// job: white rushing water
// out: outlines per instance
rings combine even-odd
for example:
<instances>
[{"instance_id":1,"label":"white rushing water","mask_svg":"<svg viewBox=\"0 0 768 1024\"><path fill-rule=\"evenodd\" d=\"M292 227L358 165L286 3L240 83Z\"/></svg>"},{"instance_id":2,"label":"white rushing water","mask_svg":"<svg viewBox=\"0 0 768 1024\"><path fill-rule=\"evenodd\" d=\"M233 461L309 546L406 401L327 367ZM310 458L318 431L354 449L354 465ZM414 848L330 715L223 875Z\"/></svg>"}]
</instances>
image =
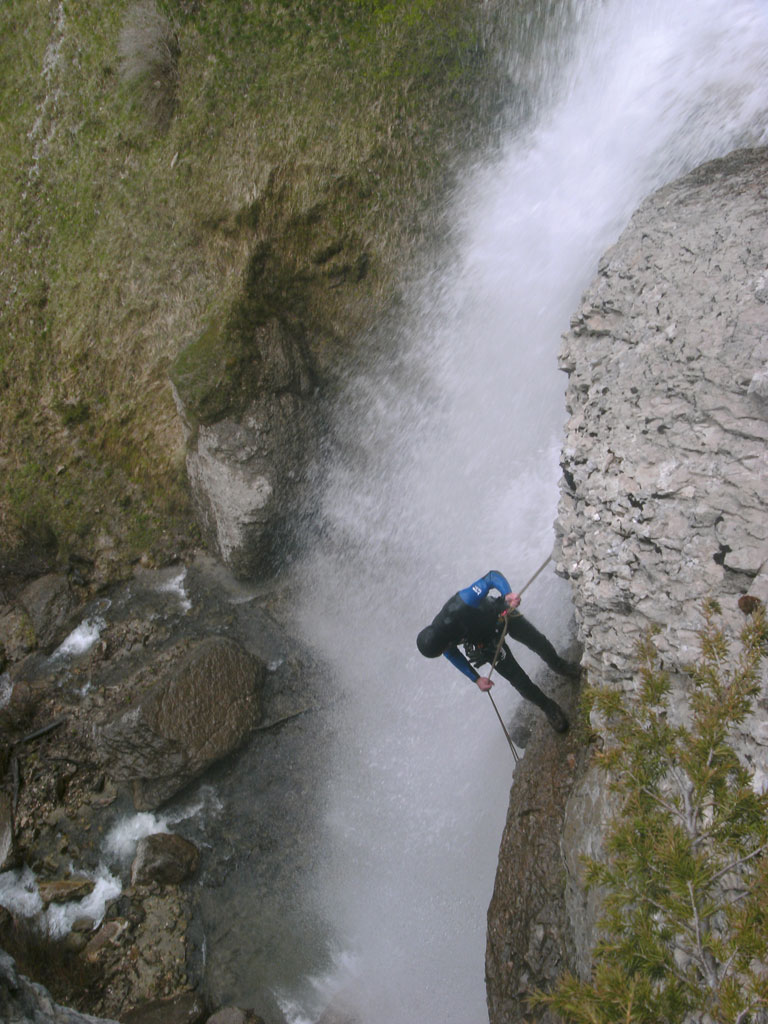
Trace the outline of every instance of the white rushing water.
<instances>
[{"instance_id":1,"label":"white rushing water","mask_svg":"<svg viewBox=\"0 0 768 1024\"><path fill-rule=\"evenodd\" d=\"M532 122L469 174L455 202L448 267L425 282L406 317L380 342L383 355L351 383L338 417L339 457L331 467L323 498L324 545L303 572L305 636L331 665L340 696L338 737L329 745L328 844L318 868L317 887L338 936L339 981L365 1024L480 1024L487 1020L484 983L485 915L490 898L512 771L511 757L489 701L443 659L428 663L416 653L415 636L451 594L491 568L500 569L518 589L552 550L566 381L555 365L559 341L602 255L646 193L706 160L742 145L765 144L768 103L768 4L755 0L587 0L567 6L568 44L553 42L537 59L547 63ZM568 639L568 590L549 568L525 596L524 610L560 647ZM321 999L292 1003L294 1020L315 1019ZM498 685L495 699L507 716L516 702L510 687ZM313 991L328 1002L331 981L314 979Z\"/></svg>"}]
</instances>

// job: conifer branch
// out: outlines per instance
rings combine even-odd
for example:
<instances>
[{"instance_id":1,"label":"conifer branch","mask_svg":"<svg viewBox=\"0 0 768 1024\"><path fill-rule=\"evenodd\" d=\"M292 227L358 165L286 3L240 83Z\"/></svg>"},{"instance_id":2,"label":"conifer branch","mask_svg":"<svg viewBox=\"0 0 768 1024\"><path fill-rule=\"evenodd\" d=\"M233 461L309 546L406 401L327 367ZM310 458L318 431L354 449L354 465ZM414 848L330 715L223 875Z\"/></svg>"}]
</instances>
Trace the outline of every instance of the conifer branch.
<instances>
[{"instance_id":1,"label":"conifer branch","mask_svg":"<svg viewBox=\"0 0 768 1024\"><path fill-rule=\"evenodd\" d=\"M716 963L711 953L705 948L701 935L709 930L707 924L700 919L698 908L695 897L692 883L689 879L688 884L696 944L697 957L708 985L712 989L719 987L719 980Z\"/></svg>"},{"instance_id":2,"label":"conifer branch","mask_svg":"<svg viewBox=\"0 0 768 1024\"><path fill-rule=\"evenodd\" d=\"M740 657L731 656L728 640L714 620L721 610L712 600L703 609L705 624L700 633L701 659L688 670L694 683L690 695L691 717L687 726L670 727L665 721L671 685L658 660L650 634L639 648L641 681L634 699L609 690L595 691L596 704L609 710L615 732L600 761L622 801L606 832L604 861L586 860L588 882L603 887L602 938L595 948L592 979L587 983L570 976L549 994L537 993L533 1002L549 1004L572 1024L607 1024L664 1021L669 1024L715 1021L748 1024L756 1010L768 1007L768 912L768 793L755 792L751 774L732 746L733 729L747 718L758 691L759 663L768 652L768 633L762 609L743 632Z\"/></svg>"},{"instance_id":3,"label":"conifer branch","mask_svg":"<svg viewBox=\"0 0 768 1024\"><path fill-rule=\"evenodd\" d=\"M711 882L715 882L728 873L734 871L765 851L768 850L768 843L766 843L745 856L731 862L720 869L711 878Z\"/></svg>"}]
</instances>

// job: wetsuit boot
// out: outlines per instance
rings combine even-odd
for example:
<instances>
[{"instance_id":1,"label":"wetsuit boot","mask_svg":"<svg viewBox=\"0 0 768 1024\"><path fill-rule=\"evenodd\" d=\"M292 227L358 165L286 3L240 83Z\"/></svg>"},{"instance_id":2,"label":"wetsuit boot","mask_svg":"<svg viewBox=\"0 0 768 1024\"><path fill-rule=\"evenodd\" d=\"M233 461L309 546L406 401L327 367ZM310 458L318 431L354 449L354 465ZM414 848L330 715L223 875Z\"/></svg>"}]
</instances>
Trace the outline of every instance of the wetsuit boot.
<instances>
[{"instance_id":1,"label":"wetsuit boot","mask_svg":"<svg viewBox=\"0 0 768 1024\"><path fill-rule=\"evenodd\" d=\"M555 701L551 701L548 707L544 709L547 719L554 730L559 733L565 733L569 727L569 723L565 714Z\"/></svg>"},{"instance_id":2,"label":"wetsuit boot","mask_svg":"<svg viewBox=\"0 0 768 1024\"><path fill-rule=\"evenodd\" d=\"M557 660L549 665L557 674L575 681L580 679L582 670L581 665L576 662L570 662L558 656Z\"/></svg>"}]
</instances>

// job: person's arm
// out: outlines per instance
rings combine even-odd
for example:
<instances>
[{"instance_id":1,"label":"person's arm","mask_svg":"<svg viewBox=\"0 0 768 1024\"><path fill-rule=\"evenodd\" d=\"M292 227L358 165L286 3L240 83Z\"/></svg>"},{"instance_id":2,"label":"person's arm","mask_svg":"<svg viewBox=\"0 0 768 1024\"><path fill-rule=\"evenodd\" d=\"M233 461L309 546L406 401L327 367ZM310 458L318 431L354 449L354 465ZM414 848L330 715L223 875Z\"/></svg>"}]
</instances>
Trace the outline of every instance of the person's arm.
<instances>
[{"instance_id":1,"label":"person's arm","mask_svg":"<svg viewBox=\"0 0 768 1024\"><path fill-rule=\"evenodd\" d=\"M493 569L468 589L472 593L475 602L479 603L493 587L501 592L507 609L502 614L517 609L521 601L520 595L512 591L509 583L504 575ZM472 604L473 600L466 600L462 591L462 597L468 604Z\"/></svg>"},{"instance_id":2,"label":"person's arm","mask_svg":"<svg viewBox=\"0 0 768 1024\"><path fill-rule=\"evenodd\" d=\"M444 655L449 661L482 690L487 691L493 686L493 682L487 677L481 677L470 664L460 651L456 645L452 645L444 651Z\"/></svg>"},{"instance_id":3,"label":"person's arm","mask_svg":"<svg viewBox=\"0 0 768 1024\"><path fill-rule=\"evenodd\" d=\"M477 680L478 674L461 652L456 645L451 645L444 651L444 655L449 661L453 665L473 682Z\"/></svg>"}]
</instances>

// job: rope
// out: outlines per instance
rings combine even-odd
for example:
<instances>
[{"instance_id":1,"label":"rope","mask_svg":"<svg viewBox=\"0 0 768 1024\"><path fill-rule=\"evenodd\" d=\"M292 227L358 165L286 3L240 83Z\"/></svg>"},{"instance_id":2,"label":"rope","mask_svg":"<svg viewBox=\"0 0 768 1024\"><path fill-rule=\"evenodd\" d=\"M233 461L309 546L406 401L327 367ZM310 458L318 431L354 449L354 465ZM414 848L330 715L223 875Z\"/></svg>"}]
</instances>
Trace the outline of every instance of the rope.
<instances>
[{"instance_id":1,"label":"rope","mask_svg":"<svg viewBox=\"0 0 768 1024\"><path fill-rule=\"evenodd\" d=\"M489 681L495 668L507 633L510 615L521 613L508 611L504 618L503 628L495 651L490 670L487 677ZM520 758L491 694L488 689L487 694L494 708L516 762L519 762ZM518 593L520 597L524 592L534 581L549 563L552 558L551 553Z\"/></svg>"},{"instance_id":2,"label":"rope","mask_svg":"<svg viewBox=\"0 0 768 1024\"><path fill-rule=\"evenodd\" d=\"M552 559L552 553L547 558L518 593L521 597L525 591L534 581L546 567Z\"/></svg>"},{"instance_id":3,"label":"rope","mask_svg":"<svg viewBox=\"0 0 768 1024\"><path fill-rule=\"evenodd\" d=\"M503 730L516 764L520 762L520 756L517 751L506 727L490 692L491 691L486 691L489 698L490 699Z\"/></svg>"}]
</instances>

